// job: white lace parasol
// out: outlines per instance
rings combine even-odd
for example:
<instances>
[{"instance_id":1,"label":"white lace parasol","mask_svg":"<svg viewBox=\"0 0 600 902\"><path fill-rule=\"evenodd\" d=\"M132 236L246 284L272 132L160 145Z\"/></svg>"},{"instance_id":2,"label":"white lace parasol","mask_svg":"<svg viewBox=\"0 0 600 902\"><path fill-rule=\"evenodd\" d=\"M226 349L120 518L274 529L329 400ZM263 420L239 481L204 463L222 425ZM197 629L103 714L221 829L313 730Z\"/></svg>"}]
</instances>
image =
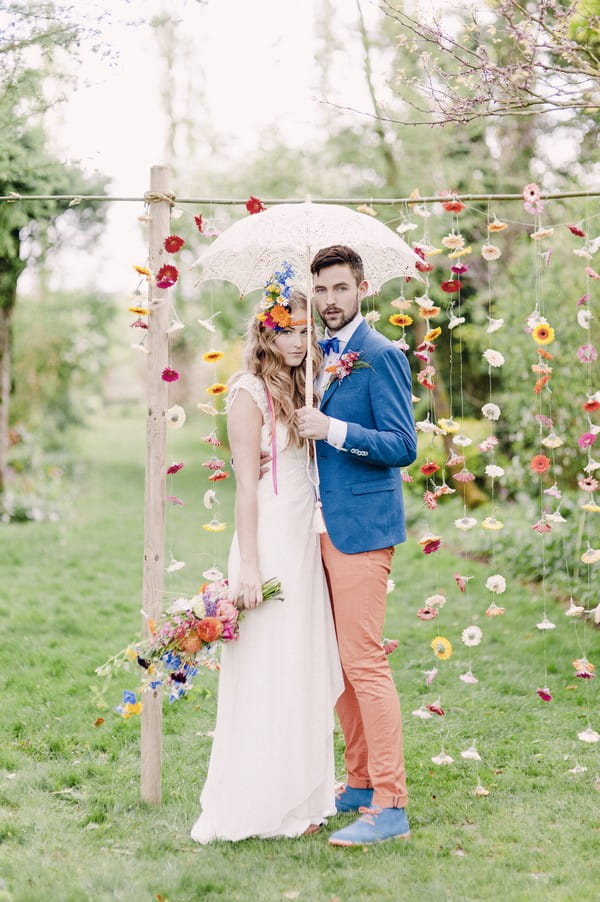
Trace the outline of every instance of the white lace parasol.
<instances>
[{"instance_id":1,"label":"white lace parasol","mask_svg":"<svg viewBox=\"0 0 600 902\"><path fill-rule=\"evenodd\" d=\"M293 287L306 292L310 280L309 265L317 250L337 244L349 246L362 257L370 294L378 292L383 284L392 278L409 276L420 279L416 264L420 259L398 234L376 219L343 206L306 202L274 206L263 212L247 216L227 228L200 256L193 265L202 271L197 283L215 279L229 281L236 285L242 295L262 287L283 262L289 262L294 270Z\"/></svg>"}]
</instances>

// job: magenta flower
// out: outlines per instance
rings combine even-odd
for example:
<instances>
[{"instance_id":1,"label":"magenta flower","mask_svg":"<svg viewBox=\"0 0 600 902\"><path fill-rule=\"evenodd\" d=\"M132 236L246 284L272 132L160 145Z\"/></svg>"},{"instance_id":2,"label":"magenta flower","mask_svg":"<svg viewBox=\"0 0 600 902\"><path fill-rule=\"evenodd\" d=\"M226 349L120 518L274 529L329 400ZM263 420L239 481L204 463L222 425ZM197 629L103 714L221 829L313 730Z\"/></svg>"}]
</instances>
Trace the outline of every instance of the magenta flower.
<instances>
[{"instance_id":1,"label":"magenta flower","mask_svg":"<svg viewBox=\"0 0 600 902\"><path fill-rule=\"evenodd\" d=\"M576 353L579 361L583 363L590 363L595 361L598 356L596 348L591 344L582 344L578 349Z\"/></svg>"},{"instance_id":2,"label":"magenta flower","mask_svg":"<svg viewBox=\"0 0 600 902\"><path fill-rule=\"evenodd\" d=\"M590 299L590 294L586 293L577 300L576 305L577 306L584 306Z\"/></svg>"},{"instance_id":3,"label":"magenta flower","mask_svg":"<svg viewBox=\"0 0 600 902\"><path fill-rule=\"evenodd\" d=\"M538 688L536 691L537 695L544 701L548 702L552 700L552 696L548 688L546 687L544 688Z\"/></svg>"},{"instance_id":4,"label":"magenta flower","mask_svg":"<svg viewBox=\"0 0 600 902\"><path fill-rule=\"evenodd\" d=\"M167 475L175 474L181 469L183 468L184 464L183 462L178 462L180 463L173 462L167 470Z\"/></svg>"},{"instance_id":5,"label":"magenta flower","mask_svg":"<svg viewBox=\"0 0 600 902\"><path fill-rule=\"evenodd\" d=\"M183 506L184 502L178 497L173 495L167 495L165 499L175 505Z\"/></svg>"},{"instance_id":6,"label":"magenta flower","mask_svg":"<svg viewBox=\"0 0 600 902\"><path fill-rule=\"evenodd\" d=\"M594 444L596 440L596 434L589 432L584 432L578 439L578 444L581 449L587 448Z\"/></svg>"},{"instance_id":7,"label":"magenta flower","mask_svg":"<svg viewBox=\"0 0 600 902\"><path fill-rule=\"evenodd\" d=\"M179 373L175 369L168 367L162 370L161 376L162 380L166 382L176 382L179 378Z\"/></svg>"},{"instance_id":8,"label":"magenta flower","mask_svg":"<svg viewBox=\"0 0 600 902\"><path fill-rule=\"evenodd\" d=\"M427 710L431 711L431 712L440 716L444 716L445 712L439 703L436 702L426 706Z\"/></svg>"},{"instance_id":9,"label":"magenta flower","mask_svg":"<svg viewBox=\"0 0 600 902\"><path fill-rule=\"evenodd\" d=\"M170 264L161 265L156 277L156 284L159 289L166 289L172 287L177 281L179 273L176 267Z\"/></svg>"}]
</instances>

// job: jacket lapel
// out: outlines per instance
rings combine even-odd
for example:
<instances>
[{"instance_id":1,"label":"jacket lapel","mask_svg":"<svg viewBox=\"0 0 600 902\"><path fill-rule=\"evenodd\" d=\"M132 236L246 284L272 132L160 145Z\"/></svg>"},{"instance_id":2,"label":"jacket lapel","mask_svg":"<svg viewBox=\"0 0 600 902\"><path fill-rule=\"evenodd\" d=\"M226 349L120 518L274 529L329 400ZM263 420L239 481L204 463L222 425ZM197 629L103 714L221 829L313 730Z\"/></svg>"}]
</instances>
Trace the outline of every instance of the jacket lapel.
<instances>
[{"instance_id":1,"label":"jacket lapel","mask_svg":"<svg viewBox=\"0 0 600 902\"><path fill-rule=\"evenodd\" d=\"M343 352L345 354L351 351L359 351L363 344L365 336L369 327L364 319L359 325L350 338ZM340 384L339 379L333 378L324 394L320 404L322 410L329 401ZM351 379L351 375L346 377Z\"/></svg>"}]
</instances>

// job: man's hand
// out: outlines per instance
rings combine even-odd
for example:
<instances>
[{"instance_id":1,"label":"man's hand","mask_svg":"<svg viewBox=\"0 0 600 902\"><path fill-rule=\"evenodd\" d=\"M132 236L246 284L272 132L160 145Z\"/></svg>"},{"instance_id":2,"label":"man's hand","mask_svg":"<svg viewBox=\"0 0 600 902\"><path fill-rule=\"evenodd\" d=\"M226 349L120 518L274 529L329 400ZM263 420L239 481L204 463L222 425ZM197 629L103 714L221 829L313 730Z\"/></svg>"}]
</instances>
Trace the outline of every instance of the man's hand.
<instances>
[{"instance_id":1,"label":"man's hand","mask_svg":"<svg viewBox=\"0 0 600 902\"><path fill-rule=\"evenodd\" d=\"M261 479L269 472L270 468L269 464L270 464L272 460L272 455L268 451L260 450L260 459L259 480Z\"/></svg>"},{"instance_id":2,"label":"man's hand","mask_svg":"<svg viewBox=\"0 0 600 902\"><path fill-rule=\"evenodd\" d=\"M305 406L296 411L296 416L300 437L308 439L326 439L329 431L329 418L322 412L315 408Z\"/></svg>"}]
</instances>

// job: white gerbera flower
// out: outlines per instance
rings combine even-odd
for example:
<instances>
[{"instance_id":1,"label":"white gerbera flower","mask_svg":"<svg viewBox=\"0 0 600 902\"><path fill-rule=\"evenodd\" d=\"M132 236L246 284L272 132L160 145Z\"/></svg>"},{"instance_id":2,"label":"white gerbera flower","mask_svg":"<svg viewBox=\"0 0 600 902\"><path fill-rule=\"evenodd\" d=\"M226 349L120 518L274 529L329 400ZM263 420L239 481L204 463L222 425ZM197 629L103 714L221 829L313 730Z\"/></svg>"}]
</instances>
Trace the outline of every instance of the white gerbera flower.
<instances>
[{"instance_id":1,"label":"white gerbera flower","mask_svg":"<svg viewBox=\"0 0 600 902\"><path fill-rule=\"evenodd\" d=\"M459 518L454 520L455 527L461 530L469 530L476 526L477 522L476 518L470 517L466 517Z\"/></svg>"},{"instance_id":2,"label":"white gerbera flower","mask_svg":"<svg viewBox=\"0 0 600 902\"><path fill-rule=\"evenodd\" d=\"M487 578L486 584L486 588L491 591L497 594L501 594L505 591L506 587L506 580L501 574L495 574Z\"/></svg>"},{"instance_id":3,"label":"white gerbera flower","mask_svg":"<svg viewBox=\"0 0 600 902\"><path fill-rule=\"evenodd\" d=\"M441 765L448 765L453 763L454 759L450 756L442 749L439 755L432 757L431 760L434 764ZM591 740L585 740L588 741L593 741Z\"/></svg>"},{"instance_id":4,"label":"white gerbera flower","mask_svg":"<svg viewBox=\"0 0 600 902\"><path fill-rule=\"evenodd\" d=\"M179 429L184 425L186 418L186 414L184 408L179 405L174 405L167 410L167 422L170 427L174 429Z\"/></svg>"},{"instance_id":5,"label":"white gerbera flower","mask_svg":"<svg viewBox=\"0 0 600 902\"><path fill-rule=\"evenodd\" d=\"M489 477L494 478L498 478L503 476L505 472L503 467L491 464L485 467L485 474Z\"/></svg>"},{"instance_id":6,"label":"white gerbera flower","mask_svg":"<svg viewBox=\"0 0 600 902\"><path fill-rule=\"evenodd\" d=\"M462 631L461 637L464 644L469 647L473 647L479 645L483 636L482 630L477 625L470 625Z\"/></svg>"},{"instance_id":7,"label":"white gerbera flower","mask_svg":"<svg viewBox=\"0 0 600 902\"><path fill-rule=\"evenodd\" d=\"M475 745L473 745L461 752L461 758L468 760L475 760L480 761L481 757L477 751Z\"/></svg>"},{"instance_id":8,"label":"white gerbera flower","mask_svg":"<svg viewBox=\"0 0 600 902\"><path fill-rule=\"evenodd\" d=\"M499 367L503 365L505 361L505 359L501 352L493 349L487 349L483 352L483 356L491 367Z\"/></svg>"},{"instance_id":9,"label":"white gerbera flower","mask_svg":"<svg viewBox=\"0 0 600 902\"><path fill-rule=\"evenodd\" d=\"M491 334L497 331L503 326L504 322L504 318L493 318L488 315L488 326L486 330L487 334Z\"/></svg>"},{"instance_id":10,"label":"white gerbera flower","mask_svg":"<svg viewBox=\"0 0 600 902\"><path fill-rule=\"evenodd\" d=\"M497 259L501 256L501 252L500 248L492 244L484 244L481 249L481 254L483 258L487 261L493 261Z\"/></svg>"},{"instance_id":11,"label":"white gerbera flower","mask_svg":"<svg viewBox=\"0 0 600 902\"><path fill-rule=\"evenodd\" d=\"M545 614L542 620L535 625L540 630L552 630L556 628L556 625L547 619Z\"/></svg>"},{"instance_id":12,"label":"white gerbera flower","mask_svg":"<svg viewBox=\"0 0 600 902\"><path fill-rule=\"evenodd\" d=\"M579 325L584 329L589 329L592 317L592 312L587 309L583 309L578 311L577 316L577 320Z\"/></svg>"},{"instance_id":13,"label":"white gerbera flower","mask_svg":"<svg viewBox=\"0 0 600 902\"><path fill-rule=\"evenodd\" d=\"M578 738L582 741L589 743L595 743L600 741L600 735L594 730L590 726L587 729L579 733L578 734Z\"/></svg>"},{"instance_id":14,"label":"white gerbera flower","mask_svg":"<svg viewBox=\"0 0 600 902\"><path fill-rule=\"evenodd\" d=\"M501 414L501 408L497 404L493 403L487 403L481 408L483 416L490 420L497 421Z\"/></svg>"}]
</instances>

